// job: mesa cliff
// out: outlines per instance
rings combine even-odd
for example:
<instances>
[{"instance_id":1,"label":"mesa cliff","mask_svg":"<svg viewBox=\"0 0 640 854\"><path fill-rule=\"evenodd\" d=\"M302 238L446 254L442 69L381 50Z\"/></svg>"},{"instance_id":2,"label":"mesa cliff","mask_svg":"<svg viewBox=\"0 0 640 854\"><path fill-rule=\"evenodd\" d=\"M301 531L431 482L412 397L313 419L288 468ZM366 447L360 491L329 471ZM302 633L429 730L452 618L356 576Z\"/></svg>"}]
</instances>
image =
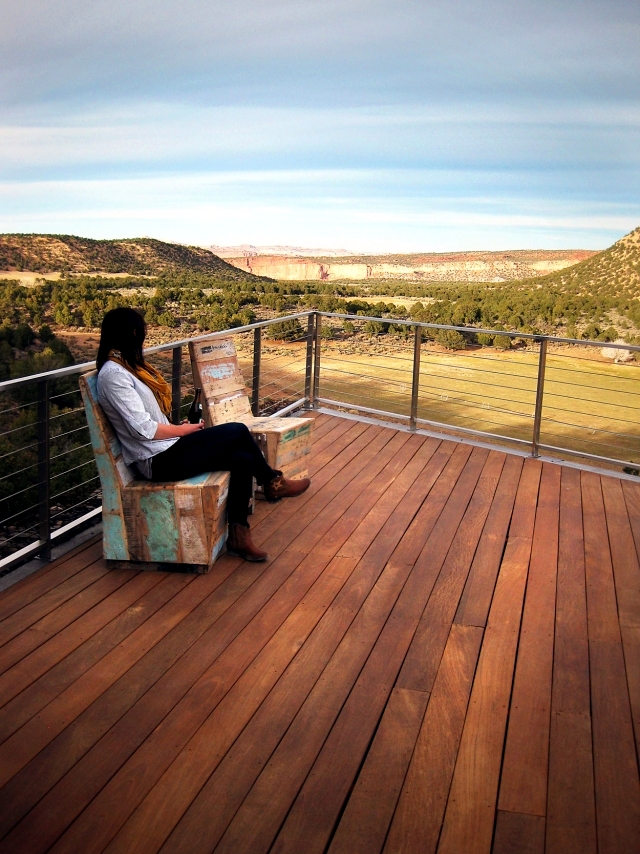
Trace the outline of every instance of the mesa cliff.
<instances>
[{"instance_id":1,"label":"mesa cliff","mask_svg":"<svg viewBox=\"0 0 640 854\"><path fill-rule=\"evenodd\" d=\"M509 281L537 277L556 272L585 260L597 253L590 250L519 250L521 251L487 252L432 253L427 254L332 257L309 257L253 254L248 252L241 257L226 257L227 262L247 272L280 280L308 281L315 280L333 281L340 280L381 280L385 279L444 282L450 281L491 282Z\"/></svg>"}]
</instances>

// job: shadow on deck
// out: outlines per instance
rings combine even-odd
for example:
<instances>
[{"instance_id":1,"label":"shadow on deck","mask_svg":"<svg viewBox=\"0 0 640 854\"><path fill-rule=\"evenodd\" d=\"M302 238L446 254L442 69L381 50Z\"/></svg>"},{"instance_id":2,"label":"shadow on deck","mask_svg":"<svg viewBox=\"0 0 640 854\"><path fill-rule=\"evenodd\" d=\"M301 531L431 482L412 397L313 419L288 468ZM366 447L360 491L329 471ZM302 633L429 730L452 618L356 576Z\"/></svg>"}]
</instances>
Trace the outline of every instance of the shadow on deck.
<instances>
[{"instance_id":1,"label":"shadow on deck","mask_svg":"<svg viewBox=\"0 0 640 854\"><path fill-rule=\"evenodd\" d=\"M521 457L321 414L317 419L310 492L279 505L259 504L251 527L273 557L267 564L247 564L225 555L206 576L106 570L99 541L89 542L0 595L0 852L21 852L248 852L448 852L636 852L640 831L640 797L637 756L640 728L640 485Z\"/></svg>"}]
</instances>

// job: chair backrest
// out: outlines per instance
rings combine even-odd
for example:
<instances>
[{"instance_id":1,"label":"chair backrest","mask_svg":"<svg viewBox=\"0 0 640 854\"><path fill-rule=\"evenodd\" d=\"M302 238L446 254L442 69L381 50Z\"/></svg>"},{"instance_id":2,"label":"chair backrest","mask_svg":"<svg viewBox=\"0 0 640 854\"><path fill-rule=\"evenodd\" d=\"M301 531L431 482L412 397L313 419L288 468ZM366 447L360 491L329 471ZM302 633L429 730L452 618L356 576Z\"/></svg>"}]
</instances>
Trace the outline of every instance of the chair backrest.
<instances>
[{"instance_id":1,"label":"chair backrest","mask_svg":"<svg viewBox=\"0 0 640 854\"><path fill-rule=\"evenodd\" d=\"M97 389L97 371L80 376L79 383L102 490L103 551L106 556L114 560L129 560L129 549L121 489L136 478L134 472L124 462L120 443L98 400Z\"/></svg>"},{"instance_id":2,"label":"chair backrest","mask_svg":"<svg viewBox=\"0 0 640 854\"><path fill-rule=\"evenodd\" d=\"M204 418L207 426L236 421L249 421L252 417L250 402L244 379L240 370L233 338L214 338L189 343L189 349L195 386L202 389Z\"/></svg>"},{"instance_id":3,"label":"chair backrest","mask_svg":"<svg viewBox=\"0 0 640 854\"><path fill-rule=\"evenodd\" d=\"M97 387L97 371L79 376L79 382L92 444L101 481L104 489L106 484L118 488L125 486L137 477L133 469L126 465L123 459L122 448L118 438L103 410L98 400Z\"/></svg>"}]
</instances>

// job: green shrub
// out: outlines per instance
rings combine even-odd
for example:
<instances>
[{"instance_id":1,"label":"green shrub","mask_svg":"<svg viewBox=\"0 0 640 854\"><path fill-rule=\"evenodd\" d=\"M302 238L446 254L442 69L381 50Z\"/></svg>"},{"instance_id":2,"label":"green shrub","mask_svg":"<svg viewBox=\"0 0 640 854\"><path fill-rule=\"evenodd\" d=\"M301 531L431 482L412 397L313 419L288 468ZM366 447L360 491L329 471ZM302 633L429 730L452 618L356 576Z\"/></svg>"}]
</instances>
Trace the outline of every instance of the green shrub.
<instances>
[{"instance_id":1,"label":"green shrub","mask_svg":"<svg viewBox=\"0 0 640 854\"><path fill-rule=\"evenodd\" d=\"M616 328L612 326L610 326L599 334L598 339L599 341L608 342L612 342L618 339L618 332Z\"/></svg>"},{"instance_id":2,"label":"green shrub","mask_svg":"<svg viewBox=\"0 0 640 854\"><path fill-rule=\"evenodd\" d=\"M265 330L265 336L270 339L275 340L295 341L305 337L305 331L300 323L298 319L292 319L279 322L266 327Z\"/></svg>"},{"instance_id":3,"label":"green shrub","mask_svg":"<svg viewBox=\"0 0 640 854\"><path fill-rule=\"evenodd\" d=\"M326 323L323 323L320 329L320 335L323 340L328 340L334 337L334 329Z\"/></svg>"},{"instance_id":4,"label":"green shrub","mask_svg":"<svg viewBox=\"0 0 640 854\"><path fill-rule=\"evenodd\" d=\"M509 336L505 335L495 335L493 342L493 346L496 348L506 350L511 349L512 345L512 340Z\"/></svg>"},{"instance_id":5,"label":"green shrub","mask_svg":"<svg viewBox=\"0 0 640 854\"><path fill-rule=\"evenodd\" d=\"M367 321L364 326L364 330L367 334L378 336L376 335L385 334L388 330L388 325L378 321Z\"/></svg>"},{"instance_id":6,"label":"green shrub","mask_svg":"<svg viewBox=\"0 0 640 854\"><path fill-rule=\"evenodd\" d=\"M600 334L601 330L596 324L592 323L585 328L582 334L582 339L587 340L597 340Z\"/></svg>"},{"instance_id":7,"label":"green shrub","mask_svg":"<svg viewBox=\"0 0 640 854\"><path fill-rule=\"evenodd\" d=\"M158 315L157 321L159 325L169 328L174 328L177 324L175 317L169 312L164 312Z\"/></svg>"},{"instance_id":8,"label":"green shrub","mask_svg":"<svg viewBox=\"0 0 640 854\"><path fill-rule=\"evenodd\" d=\"M451 350L456 350L465 349L466 343L464 336L459 332L454 330L444 329L437 332L435 336L435 340L444 347Z\"/></svg>"},{"instance_id":9,"label":"green shrub","mask_svg":"<svg viewBox=\"0 0 640 854\"><path fill-rule=\"evenodd\" d=\"M16 328L14 332L14 346L19 349L23 350L30 346L36 338L36 334L27 323L21 323Z\"/></svg>"},{"instance_id":10,"label":"green shrub","mask_svg":"<svg viewBox=\"0 0 640 854\"><path fill-rule=\"evenodd\" d=\"M483 346L491 346L494 340L494 336L488 333L477 333L477 339L478 343Z\"/></svg>"}]
</instances>

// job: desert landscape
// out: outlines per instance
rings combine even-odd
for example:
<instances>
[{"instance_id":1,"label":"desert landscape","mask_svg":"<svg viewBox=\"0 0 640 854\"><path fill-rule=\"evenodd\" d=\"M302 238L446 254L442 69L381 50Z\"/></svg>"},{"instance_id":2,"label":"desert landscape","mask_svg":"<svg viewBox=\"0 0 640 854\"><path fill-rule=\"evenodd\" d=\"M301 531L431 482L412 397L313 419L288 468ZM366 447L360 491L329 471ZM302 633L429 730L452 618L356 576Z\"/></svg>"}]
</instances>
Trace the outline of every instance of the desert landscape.
<instances>
[{"instance_id":1,"label":"desert landscape","mask_svg":"<svg viewBox=\"0 0 640 854\"><path fill-rule=\"evenodd\" d=\"M502 282L539 276L558 271L587 259L596 253L590 250L534 251L433 253L398 255L306 256L301 253L293 255L268 254L268 250L246 250L241 254L232 254L233 250L216 247L228 263L254 274L290 281L386 280L384 279L443 282Z\"/></svg>"}]
</instances>

